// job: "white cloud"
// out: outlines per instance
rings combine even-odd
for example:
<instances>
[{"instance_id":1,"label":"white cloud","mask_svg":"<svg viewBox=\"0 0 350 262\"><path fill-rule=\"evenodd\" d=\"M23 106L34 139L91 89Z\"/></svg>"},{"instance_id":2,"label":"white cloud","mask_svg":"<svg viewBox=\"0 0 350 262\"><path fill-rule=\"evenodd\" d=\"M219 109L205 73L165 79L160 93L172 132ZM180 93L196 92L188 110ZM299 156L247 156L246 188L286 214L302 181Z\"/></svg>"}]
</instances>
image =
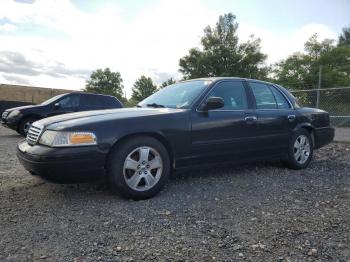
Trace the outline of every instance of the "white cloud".
<instances>
[{"instance_id":1,"label":"white cloud","mask_svg":"<svg viewBox=\"0 0 350 262\"><path fill-rule=\"evenodd\" d=\"M12 24L6 23L2 25L0 25L0 31L11 32L11 31L15 31L17 28L18 27Z\"/></svg>"},{"instance_id":2,"label":"white cloud","mask_svg":"<svg viewBox=\"0 0 350 262\"><path fill-rule=\"evenodd\" d=\"M29 5L4 0L0 4L0 19L5 18L16 24L33 23L35 27L43 26L57 30L67 35L65 40L20 35L14 36L0 35L0 50L9 50L23 53L28 59L44 63L51 63L55 61L62 61L70 68L82 68L92 70L102 67L108 67L121 72L128 95L133 83L142 73L162 81L159 72L166 72L171 76L178 75L178 59L185 54L189 48L198 44L204 26L215 22L219 14L206 9L201 5L200 1L161 1L155 9L145 11L133 21L126 23L120 17L123 10L114 8L102 8L93 14L81 12L67 0L56 1L52 0L39 0ZM42 84L52 87L73 86L72 82L64 81L54 78L47 78L40 76L30 80L32 84L37 85ZM77 88L84 87L85 79L76 79L75 83Z\"/></svg>"},{"instance_id":3,"label":"white cloud","mask_svg":"<svg viewBox=\"0 0 350 262\"><path fill-rule=\"evenodd\" d=\"M284 58L293 53L298 51L302 52L304 49L304 44L313 34L317 33L321 41L326 38L330 38L332 39L336 38L336 34L329 29L326 25L320 24L307 24L300 28L296 29L292 31L287 31L282 33L278 33L270 31L258 26L245 24L240 24L239 35L243 41L244 40L248 39L249 35L252 34L262 39L262 51L268 55L268 63L274 63Z\"/></svg>"},{"instance_id":4,"label":"white cloud","mask_svg":"<svg viewBox=\"0 0 350 262\"><path fill-rule=\"evenodd\" d=\"M221 13L207 8L198 0L159 1L156 7L146 9L139 15L130 21L123 20L124 9L113 6L102 6L93 13L83 12L77 8L68 0L38 0L31 4L21 4L11 0L1 0L0 5L0 19L5 19L19 28L24 25L30 25L38 32L44 28L55 33L57 37L45 37L45 35L1 34L0 28L0 51L9 51L21 53L29 60L44 65L54 65L58 62L62 62L68 70L91 70L108 67L121 73L127 93L131 95L131 88L135 80L142 74L152 77L155 81L162 82L166 76L179 77L178 66L179 59L187 53L189 48L197 46L203 33L203 28L209 24L213 26ZM274 33L255 25L250 25L240 23L239 36L245 39L252 33L262 38L262 48L269 56L269 62L274 62L295 51L303 50L303 44L308 37L317 31L322 38L335 36L325 25L308 25L294 31L281 34ZM79 89L84 87L86 79L72 76L68 76L60 78L43 75L27 77L29 82L34 85L58 88L68 88ZM7 81L0 73L0 82Z\"/></svg>"}]
</instances>

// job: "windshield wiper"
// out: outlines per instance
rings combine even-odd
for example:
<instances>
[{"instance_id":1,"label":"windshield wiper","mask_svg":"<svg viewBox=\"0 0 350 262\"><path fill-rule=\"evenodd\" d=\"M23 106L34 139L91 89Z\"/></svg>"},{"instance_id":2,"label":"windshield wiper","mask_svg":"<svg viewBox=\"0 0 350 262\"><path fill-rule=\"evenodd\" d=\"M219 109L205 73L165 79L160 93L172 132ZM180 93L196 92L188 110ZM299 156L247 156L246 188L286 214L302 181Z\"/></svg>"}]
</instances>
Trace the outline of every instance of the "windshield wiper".
<instances>
[{"instance_id":1,"label":"windshield wiper","mask_svg":"<svg viewBox=\"0 0 350 262\"><path fill-rule=\"evenodd\" d=\"M150 103L152 104L147 104L148 107L160 108L164 108L165 106L160 104L154 103Z\"/></svg>"}]
</instances>

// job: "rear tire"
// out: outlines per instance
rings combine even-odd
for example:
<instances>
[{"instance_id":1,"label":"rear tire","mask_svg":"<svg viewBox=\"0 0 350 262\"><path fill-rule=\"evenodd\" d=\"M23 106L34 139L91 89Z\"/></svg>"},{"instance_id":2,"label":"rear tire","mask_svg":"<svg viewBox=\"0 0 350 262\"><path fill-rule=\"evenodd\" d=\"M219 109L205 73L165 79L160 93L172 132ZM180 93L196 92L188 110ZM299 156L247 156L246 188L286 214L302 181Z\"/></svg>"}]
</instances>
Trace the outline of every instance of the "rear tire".
<instances>
[{"instance_id":1,"label":"rear tire","mask_svg":"<svg viewBox=\"0 0 350 262\"><path fill-rule=\"evenodd\" d=\"M164 186L170 175L170 161L168 152L161 142L151 137L144 136L140 136L127 140L114 148L108 160L107 169L107 173L110 185L115 192L119 193L122 197L137 200L147 199L157 194Z\"/></svg>"},{"instance_id":2,"label":"rear tire","mask_svg":"<svg viewBox=\"0 0 350 262\"><path fill-rule=\"evenodd\" d=\"M300 129L294 133L290 142L288 150L288 154L286 158L282 159L282 162L289 168L297 170L306 168L312 160L313 152L313 141L311 136L309 132L305 129Z\"/></svg>"},{"instance_id":3,"label":"rear tire","mask_svg":"<svg viewBox=\"0 0 350 262\"><path fill-rule=\"evenodd\" d=\"M27 117L23 119L20 122L18 129L18 133L25 137L26 136L29 129L32 123L40 119L36 118L37 117Z\"/></svg>"}]
</instances>

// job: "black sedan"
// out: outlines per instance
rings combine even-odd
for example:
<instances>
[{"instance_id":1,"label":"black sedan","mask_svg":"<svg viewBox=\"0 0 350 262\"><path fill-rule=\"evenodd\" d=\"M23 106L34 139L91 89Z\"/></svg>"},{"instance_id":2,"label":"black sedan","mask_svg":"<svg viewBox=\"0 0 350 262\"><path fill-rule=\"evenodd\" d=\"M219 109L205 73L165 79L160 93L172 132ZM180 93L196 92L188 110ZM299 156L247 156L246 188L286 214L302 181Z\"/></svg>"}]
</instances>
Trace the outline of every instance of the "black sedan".
<instances>
[{"instance_id":1,"label":"black sedan","mask_svg":"<svg viewBox=\"0 0 350 262\"><path fill-rule=\"evenodd\" d=\"M26 135L32 123L40 119L51 116L68 113L82 111L102 109L120 108L124 106L122 104L119 100L112 96L103 95L83 92L74 92L70 93L62 94L51 98L38 105L31 105L12 108L6 110L2 113L1 120L2 125L12 129L24 136Z\"/></svg>"},{"instance_id":2,"label":"black sedan","mask_svg":"<svg viewBox=\"0 0 350 262\"><path fill-rule=\"evenodd\" d=\"M313 150L332 142L334 135L334 129L330 127L329 114L323 110L301 107L293 96L284 88L278 85L255 80L236 78L209 78L186 81L166 87L144 100L135 108L74 113L44 119L33 123L26 140L18 144L18 158L25 168L33 174L56 176L69 173L73 176L79 173L106 173L111 186L124 197L136 199L143 199L151 197L161 190L173 170L181 170L192 167L201 167L214 164L239 162L275 158L279 158L287 166L294 169L307 168L312 158Z\"/></svg>"}]
</instances>

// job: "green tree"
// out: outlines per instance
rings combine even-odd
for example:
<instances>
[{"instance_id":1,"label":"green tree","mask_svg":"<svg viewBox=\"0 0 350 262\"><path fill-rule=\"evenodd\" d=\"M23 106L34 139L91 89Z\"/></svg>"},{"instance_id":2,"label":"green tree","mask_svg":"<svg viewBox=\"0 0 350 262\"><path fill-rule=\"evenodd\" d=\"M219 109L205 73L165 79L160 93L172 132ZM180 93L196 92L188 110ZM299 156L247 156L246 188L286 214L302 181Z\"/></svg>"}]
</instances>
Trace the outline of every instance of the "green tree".
<instances>
[{"instance_id":1,"label":"green tree","mask_svg":"<svg viewBox=\"0 0 350 262\"><path fill-rule=\"evenodd\" d=\"M276 81L281 84L294 89L307 89L316 88L318 85L319 71L322 69L321 79L322 87L333 87L350 85L350 46L344 45L335 45L334 40L328 39L321 41L318 40L317 34L315 34L304 45L305 49L305 53L295 53L275 65L274 73Z\"/></svg>"},{"instance_id":2,"label":"green tree","mask_svg":"<svg viewBox=\"0 0 350 262\"><path fill-rule=\"evenodd\" d=\"M263 65L267 56L260 51L260 47L261 41L252 35L247 42L240 43L237 34L238 24L235 17L231 12L220 17L214 28L207 26L204 30L204 35L201 39L201 48L193 48L189 50L189 54L180 59L179 64L180 68L179 71L183 73L185 79L203 77L226 76L236 76L256 78L265 78L269 69Z\"/></svg>"},{"instance_id":3,"label":"green tree","mask_svg":"<svg viewBox=\"0 0 350 262\"><path fill-rule=\"evenodd\" d=\"M123 101L124 100L123 95L123 85L122 83L123 81L119 72L113 72L108 68L104 68L106 69L96 69L98 70L92 72L90 77L91 78L86 81L86 84L85 91L90 92L102 94L105 94L114 96Z\"/></svg>"},{"instance_id":4,"label":"green tree","mask_svg":"<svg viewBox=\"0 0 350 262\"><path fill-rule=\"evenodd\" d=\"M157 88L155 84L154 86L152 79L148 77L142 76L134 83L132 90L132 98L133 100L138 102L141 101L151 95L157 91Z\"/></svg>"},{"instance_id":5,"label":"green tree","mask_svg":"<svg viewBox=\"0 0 350 262\"><path fill-rule=\"evenodd\" d=\"M136 101L132 98L128 99L123 103L123 104L125 108L134 107L137 105L138 101Z\"/></svg>"},{"instance_id":6,"label":"green tree","mask_svg":"<svg viewBox=\"0 0 350 262\"><path fill-rule=\"evenodd\" d=\"M338 39L338 43L339 47L341 45L345 45L350 46L350 24L348 27L344 27L342 30L342 32Z\"/></svg>"},{"instance_id":7,"label":"green tree","mask_svg":"<svg viewBox=\"0 0 350 262\"><path fill-rule=\"evenodd\" d=\"M165 87L176 83L176 82L173 78L169 78L169 79L163 82L160 86L160 88L164 88Z\"/></svg>"}]
</instances>

